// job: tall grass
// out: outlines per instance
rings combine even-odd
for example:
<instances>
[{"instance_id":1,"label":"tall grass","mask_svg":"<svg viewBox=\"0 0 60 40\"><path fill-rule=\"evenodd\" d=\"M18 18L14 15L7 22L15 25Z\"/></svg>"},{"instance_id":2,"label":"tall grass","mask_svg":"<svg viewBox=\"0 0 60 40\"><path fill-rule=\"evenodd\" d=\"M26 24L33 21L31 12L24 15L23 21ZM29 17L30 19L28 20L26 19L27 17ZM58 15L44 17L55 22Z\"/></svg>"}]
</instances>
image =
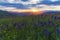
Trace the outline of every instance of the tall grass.
<instances>
[{"instance_id":1,"label":"tall grass","mask_svg":"<svg viewBox=\"0 0 60 40\"><path fill-rule=\"evenodd\" d=\"M58 15L54 16L50 15L42 15L38 16L26 16L22 17L10 18L0 18L0 40L60 40L60 37L59 39L60 35L60 21L58 17L60 17ZM59 13L59 15L60 15L60 14Z\"/></svg>"}]
</instances>

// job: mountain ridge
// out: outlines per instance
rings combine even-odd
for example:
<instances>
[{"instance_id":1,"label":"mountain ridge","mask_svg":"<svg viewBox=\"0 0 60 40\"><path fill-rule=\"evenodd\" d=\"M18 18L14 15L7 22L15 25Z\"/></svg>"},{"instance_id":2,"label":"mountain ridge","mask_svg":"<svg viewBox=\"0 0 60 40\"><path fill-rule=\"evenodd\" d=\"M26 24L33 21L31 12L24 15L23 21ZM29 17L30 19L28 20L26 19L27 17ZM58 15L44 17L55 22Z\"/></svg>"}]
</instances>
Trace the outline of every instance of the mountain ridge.
<instances>
[{"instance_id":1,"label":"mountain ridge","mask_svg":"<svg viewBox=\"0 0 60 40\"><path fill-rule=\"evenodd\" d=\"M32 15L31 12L24 12L20 13L16 12L9 12L0 10L0 18L5 18L5 17L9 18L10 17L14 17L25 16L31 16ZM45 11L41 14L38 15L40 15L51 14L60 14L60 11Z\"/></svg>"}]
</instances>

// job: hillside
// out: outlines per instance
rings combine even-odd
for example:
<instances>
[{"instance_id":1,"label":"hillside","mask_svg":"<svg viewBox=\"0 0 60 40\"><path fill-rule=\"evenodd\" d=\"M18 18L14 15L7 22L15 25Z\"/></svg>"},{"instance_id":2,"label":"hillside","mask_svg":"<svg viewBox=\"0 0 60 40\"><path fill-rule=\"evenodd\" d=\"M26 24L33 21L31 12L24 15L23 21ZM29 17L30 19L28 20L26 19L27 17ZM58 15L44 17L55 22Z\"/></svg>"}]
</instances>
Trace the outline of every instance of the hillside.
<instances>
[{"instance_id":1,"label":"hillside","mask_svg":"<svg viewBox=\"0 0 60 40\"><path fill-rule=\"evenodd\" d=\"M60 12L46 12L45 14L39 15L34 16L34 15L22 17L21 16L14 18L5 18L0 19L0 40L60 40L60 29L59 31L60 27L60 13L59 15ZM14 15L11 13L3 11L1 11L0 16L3 15L3 18L4 16L9 17L11 17L12 15L12 17L16 15L16 12ZM7 14L9 16L6 16Z\"/></svg>"},{"instance_id":2,"label":"hillside","mask_svg":"<svg viewBox=\"0 0 60 40\"><path fill-rule=\"evenodd\" d=\"M0 10L0 18L9 17L13 17L24 16L28 16L32 14L29 14L29 12L22 13L14 12L9 12Z\"/></svg>"},{"instance_id":3,"label":"hillside","mask_svg":"<svg viewBox=\"0 0 60 40\"><path fill-rule=\"evenodd\" d=\"M16 17L16 14L12 14L8 12L4 11L1 11L0 9L0 18L9 17Z\"/></svg>"}]
</instances>

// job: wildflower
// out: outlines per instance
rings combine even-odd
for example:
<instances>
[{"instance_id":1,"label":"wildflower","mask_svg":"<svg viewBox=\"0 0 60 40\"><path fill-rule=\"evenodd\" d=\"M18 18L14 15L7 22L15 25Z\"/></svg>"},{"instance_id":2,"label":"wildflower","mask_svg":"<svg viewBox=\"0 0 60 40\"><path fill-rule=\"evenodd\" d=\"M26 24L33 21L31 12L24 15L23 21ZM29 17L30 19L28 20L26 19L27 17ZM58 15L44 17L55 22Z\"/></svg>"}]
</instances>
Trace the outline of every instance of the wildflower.
<instances>
[{"instance_id":1,"label":"wildflower","mask_svg":"<svg viewBox=\"0 0 60 40\"><path fill-rule=\"evenodd\" d=\"M46 29L44 29L45 35L48 36L49 35L49 31Z\"/></svg>"}]
</instances>

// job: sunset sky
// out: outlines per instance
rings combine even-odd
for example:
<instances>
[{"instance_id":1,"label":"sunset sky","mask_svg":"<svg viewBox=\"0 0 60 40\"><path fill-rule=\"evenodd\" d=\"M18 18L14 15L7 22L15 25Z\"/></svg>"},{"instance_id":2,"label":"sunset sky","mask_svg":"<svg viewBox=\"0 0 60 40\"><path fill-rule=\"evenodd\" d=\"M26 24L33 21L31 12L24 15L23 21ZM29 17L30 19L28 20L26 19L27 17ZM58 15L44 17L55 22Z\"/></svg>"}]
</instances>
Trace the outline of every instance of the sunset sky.
<instances>
[{"instance_id":1,"label":"sunset sky","mask_svg":"<svg viewBox=\"0 0 60 40\"><path fill-rule=\"evenodd\" d=\"M60 0L0 0L0 10L11 11L16 12L20 12L33 11L33 10L38 11L38 10L42 11L51 10L56 11L60 11Z\"/></svg>"}]
</instances>

